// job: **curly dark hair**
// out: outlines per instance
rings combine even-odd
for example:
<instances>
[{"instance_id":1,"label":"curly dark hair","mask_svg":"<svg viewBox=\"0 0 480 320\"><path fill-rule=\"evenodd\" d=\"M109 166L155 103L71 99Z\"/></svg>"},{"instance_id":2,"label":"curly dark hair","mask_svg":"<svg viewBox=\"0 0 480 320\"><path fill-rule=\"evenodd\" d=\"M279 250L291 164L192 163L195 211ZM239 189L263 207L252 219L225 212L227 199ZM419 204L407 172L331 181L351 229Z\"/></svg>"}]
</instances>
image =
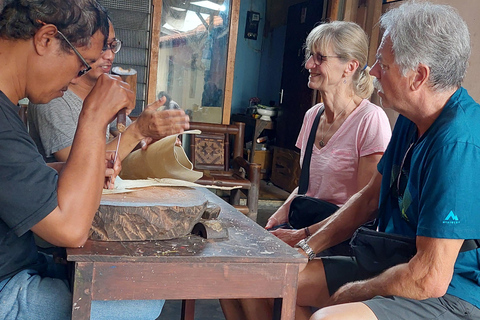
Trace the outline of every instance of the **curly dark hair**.
<instances>
[{"instance_id":1,"label":"curly dark hair","mask_svg":"<svg viewBox=\"0 0 480 320\"><path fill-rule=\"evenodd\" d=\"M0 14L0 37L6 39L22 39L26 40L32 38L38 30L42 27L43 23L55 25L66 37L74 45L80 47L88 45L93 34L100 30L104 37L104 46L107 40L109 29L107 11L95 0L5 0L5 6ZM68 52L72 49L62 40L62 49ZM57 34L57 38L61 39L60 35Z\"/></svg>"}]
</instances>

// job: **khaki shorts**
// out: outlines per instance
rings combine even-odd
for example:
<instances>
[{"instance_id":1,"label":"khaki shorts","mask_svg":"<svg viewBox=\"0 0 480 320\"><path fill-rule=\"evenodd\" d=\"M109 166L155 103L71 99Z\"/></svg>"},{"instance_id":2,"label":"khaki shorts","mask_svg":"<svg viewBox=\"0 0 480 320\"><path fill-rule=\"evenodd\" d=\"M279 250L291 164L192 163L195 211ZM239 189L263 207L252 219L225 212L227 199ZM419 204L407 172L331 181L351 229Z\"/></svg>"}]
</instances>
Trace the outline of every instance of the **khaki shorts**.
<instances>
[{"instance_id":1,"label":"khaki shorts","mask_svg":"<svg viewBox=\"0 0 480 320\"><path fill-rule=\"evenodd\" d=\"M447 294L442 297L422 300L409 299L397 296L389 297L377 297L363 302L373 311L379 320L431 319L450 320L476 320L480 319L480 309L473 305L455 296ZM322 257L330 296L344 284L349 282L367 279L376 275L366 271L358 266L354 257L332 256L334 257Z\"/></svg>"}]
</instances>

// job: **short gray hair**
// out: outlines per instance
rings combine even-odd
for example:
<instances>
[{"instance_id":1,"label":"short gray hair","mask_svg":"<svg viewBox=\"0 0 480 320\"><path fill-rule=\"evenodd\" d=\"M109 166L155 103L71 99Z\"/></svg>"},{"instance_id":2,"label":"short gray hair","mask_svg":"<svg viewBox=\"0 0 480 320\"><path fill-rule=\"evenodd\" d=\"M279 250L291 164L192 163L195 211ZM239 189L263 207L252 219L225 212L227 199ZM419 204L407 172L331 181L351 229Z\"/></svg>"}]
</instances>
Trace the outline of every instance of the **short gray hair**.
<instances>
[{"instance_id":1,"label":"short gray hair","mask_svg":"<svg viewBox=\"0 0 480 320\"><path fill-rule=\"evenodd\" d=\"M384 14L380 20L380 25L385 31L385 36L389 36L392 42L395 59L395 63L399 65L401 72L405 75L407 71L415 69L421 63L430 67L430 76L429 83L435 91L442 91L460 87L465 76L471 51L468 27L455 9L447 5L439 5L426 2L410 1Z\"/></svg>"}]
</instances>

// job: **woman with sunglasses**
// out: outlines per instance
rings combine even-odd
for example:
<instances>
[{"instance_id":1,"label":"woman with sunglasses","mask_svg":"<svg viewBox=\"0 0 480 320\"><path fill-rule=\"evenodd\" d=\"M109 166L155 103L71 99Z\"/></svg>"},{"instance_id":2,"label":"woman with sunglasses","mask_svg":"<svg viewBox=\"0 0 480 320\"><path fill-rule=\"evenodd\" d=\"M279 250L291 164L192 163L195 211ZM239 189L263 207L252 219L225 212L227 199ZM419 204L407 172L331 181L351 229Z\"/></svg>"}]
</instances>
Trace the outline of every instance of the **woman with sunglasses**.
<instances>
[{"instance_id":1,"label":"woman with sunglasses","mask_svg":"<svg viewBox=\"0 0 480 320\"><path fill-rule=\"evenodd\" d=\"M368 39L362 28L353 22L335 21L334 22L322 24L313 29L307 37L305 47L305 68L309 70L308 87L319 91L323 102L316 105L306 112L302 127L296 145L301 151L301 162L304 157L309 134L316 115L321 113L311 157L309 183L306 195L324 200L340 207L354 194L366 185L375 171L378 163L391 137L391 130L388 119L382 109L367 100L373 92L373 77L368 74L370 69L367 65ZM312 226L302 230L278 229L271 232L292 246L317 230ZM271 216L266 225L268 229L287 222L290 203L297 194L298 187L280 208Z\"/></svg>"},{"instance_id":2,"label":"woman with sunglasses","mask_svg":"<svg viewBox=\"0 0 480 320\"><path fill-rule=\"evenodd\" d=\"M300 161L302 163L311 129L317 114L321 114L315 136L311 158L308 190L306 195L324 200L340 207L354 194L367 184L375 171L377 164L386 148L391 136L391 128L385 112L379 107L367 100L373 92L373 78L369 74L370 69L367 65L368 39L362 28L353 22L335 21L317 26L308 35L305 46L305 67L309 72L308 87L319 91L323 102L314 106L306 112L296 145L301 151ZM284 203L268 220L266 226L276 236L292 246L316 232L319 227L315 224L302 229L275 228L288 222L288 215L291 201L299 194L297 187ZM228 300L221 303L227 319L270 319L273 305L264 300ZM336 253L346 254L346 250L340 251L338 247Z\"/></svg>"}]
</instances>

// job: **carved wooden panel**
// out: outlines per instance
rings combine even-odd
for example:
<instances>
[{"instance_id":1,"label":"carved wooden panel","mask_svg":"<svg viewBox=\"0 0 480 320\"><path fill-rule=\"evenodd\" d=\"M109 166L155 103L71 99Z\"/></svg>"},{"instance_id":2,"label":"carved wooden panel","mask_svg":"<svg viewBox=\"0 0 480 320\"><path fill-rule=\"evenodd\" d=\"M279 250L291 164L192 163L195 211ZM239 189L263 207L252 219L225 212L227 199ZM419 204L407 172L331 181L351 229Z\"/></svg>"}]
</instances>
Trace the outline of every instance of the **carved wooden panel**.
<instances>
[{"instance_id":1,"label":"carved wooden panel","mask_svg":"<svg viewBox=\"0 0 480 320\"><path fill-rule=\"evenodd\" d=\"M221 170L219 171L225 170L225 135L221 134L201 134L195 136L195 158L194 168L196 169Z\"/></svg>"}]
</instances>

